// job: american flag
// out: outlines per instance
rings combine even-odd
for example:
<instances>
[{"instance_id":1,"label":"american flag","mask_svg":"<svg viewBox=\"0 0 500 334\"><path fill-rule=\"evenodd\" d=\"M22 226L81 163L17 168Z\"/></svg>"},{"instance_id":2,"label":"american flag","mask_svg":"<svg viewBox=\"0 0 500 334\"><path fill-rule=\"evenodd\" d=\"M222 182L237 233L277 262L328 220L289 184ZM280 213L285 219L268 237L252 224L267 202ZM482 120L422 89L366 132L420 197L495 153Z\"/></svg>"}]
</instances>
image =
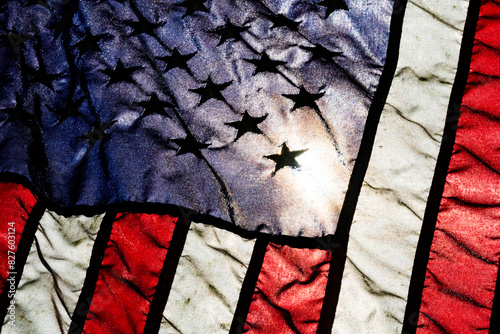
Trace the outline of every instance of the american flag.
<instances>
[{"instance_id":1,"label":"american flag","mask_svg":"<svg viewBox=\"0 0 500 334\"><path fill-rule=\"evenodd\" d=\"M0 313L5 333L500 333L500 289L496 289L500 254L498 131L498 83L500 63L499 4L493 0L468 1L316 0L10 0L0 4L0 74Z\"/></svg>"}]
</instances>

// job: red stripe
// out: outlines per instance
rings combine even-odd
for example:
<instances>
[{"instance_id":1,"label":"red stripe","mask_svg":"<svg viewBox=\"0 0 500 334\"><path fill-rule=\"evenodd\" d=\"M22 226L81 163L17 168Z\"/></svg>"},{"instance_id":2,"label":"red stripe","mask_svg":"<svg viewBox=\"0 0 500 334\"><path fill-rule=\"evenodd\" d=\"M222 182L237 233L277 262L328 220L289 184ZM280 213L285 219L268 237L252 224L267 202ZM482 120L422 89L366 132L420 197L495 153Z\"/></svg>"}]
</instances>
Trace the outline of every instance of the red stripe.
<instances>
[{"instance_id":1,"label":"red stripe","mask_svg":"<svg viewBox=\"0 0 500 334\"><path fill-rule=\"evenodd\" d=\"M147 214L119 214L114 222L110 238L104 256L94 294L83 332L88 333L142 333L166 255L171 241L177 218L165 215Z\"/></svg>"},{"instance_id":2,"label":"red stripe","mask_svg":"<svg viewBox=\"0 0 500 334\"><path fill-rule=\"evenodd\" d=\"M453 154L451 159L435 230L422 298L420 312L418 333L470 333L485 332L489 325L498 267L500 243L500 169L500 6L492 1L483 1L477 27L469 77L462 105Z\"/></svg>"},{"instance_id":3,"label":"red stripe","mask_svg":"<svg viewBox=\"0 0 500 334\"><path fill-rule=\"evenodd\" d=\"M10 271L8 261L13 259L8 257L12 252L16 252L20 238L25 226L26 222L31 211L37 200L35 196L27 189L21 185L13 183L0 183L0 294L4 287Z\"/></svg>"},{"instance_id":4,"label":"red stripe","mask_svg":"<svg viewBox=\"0 0 500 334\"><path fill-rule=\"evenodd\" d=\"M273 244L268 244L264 260L248 315L246 324L244 328L244 333L275 333L278 328L280 334L295 333L299 332L304 334L316 332L323 302L330 264L331 253L328 251L312 249L298 249L287 246L281 246Z\"/></svg>"}]
</instances>

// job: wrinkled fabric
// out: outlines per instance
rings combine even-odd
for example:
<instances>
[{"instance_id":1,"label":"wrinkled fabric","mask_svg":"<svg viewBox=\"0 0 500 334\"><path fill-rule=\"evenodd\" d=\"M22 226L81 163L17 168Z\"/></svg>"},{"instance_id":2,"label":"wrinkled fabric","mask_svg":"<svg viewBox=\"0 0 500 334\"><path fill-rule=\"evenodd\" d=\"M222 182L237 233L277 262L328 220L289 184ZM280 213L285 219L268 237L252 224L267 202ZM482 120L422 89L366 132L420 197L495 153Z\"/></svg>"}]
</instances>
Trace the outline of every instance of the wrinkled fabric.
<instances>
[{"instance_id":1,"label":"wrinkled fabric","mask_svg":"<svg viewBox=\"0 0 500 334\"><path fill-rule=\"evenodd\" d=\"M11 172L27 177L41 194L60 206L90 205L94 206L129 201L174 204L224 219L246 229L276 234L315 236L334 233L363 132L369 106L384 67L393 1L385 0L367 3L363 0L345 0L347 9L337 9L327 16L325 6L303 0L281 1L220 0L203 2L195 11L185 2L139 0L130 2L69 0L63 7L50 0L47 6L7 0L0 15L3 33L27 39L15 48L5 39L0 51L2 75L0 109L0 172ZM285 145L298 155L279 168L276 159ZM280 64L264 71L253 63L264 56ZM252 128L237 129L245 114L261 120ZM174 53L191 57L180 65L170 58ZM144 106L152 99L157 102L153 113ZM147 26L135 31L137 22ZM207 93L207 85L217 88ZM221 31L230 25L237 27Z\"/></svg>"},{"instance_id":2,"label":"wrinkled fabric","mask_svg":"<svg viewBox=\"0 0 500 334\"><path fill-rule=\"evenodd\" d=\"M69 19L74 27L58 35L46 30L27 41L18 58L5 47L1 50L10 56L0 66L7 75L0 79L1 97L11 103L0 107L0 166L7 166L16 159L27 164L11 165L8 170L28 176L47 195L68 196L50 182L55 173L79 172L64 181L73 186L68 203L83 204L94 191L96 204L120 201L132 195L134 200L176 199L189 207L198 195L202 199L193 207L240 224L246 208L261 209L228 190L231 165L213 163L220 152L238 160L236 152L266 137L275 151L258 151L261 171L273 186L286 177L314 190L317 185L299 177L315 166L307 166L312 149L299 141L317 135L329 150L333 138L341 138L342 127L325 141L325 122L315 128L319 115L312 107L294 108L291 98L300 88L283 93L277 89L300 80L311 87L323 78L309 76L306 70L320 65L322 74L340 71L342 56L335 56L336 65L313 58L307 47L294 45L294 54L272 47L284 41L279 36L304 37L310 32L309 17L323 17L324 8L316 3L307 14L300 5L289 11L270 2L265 5L297 21L302 36L283 27L271 28L270 17L255 19L259 23L221 43L215 32L225 21L222 8L244 4L234 1L219 8L215 1L206 3L208 14L202 10L193 13L178 4L158 2L144 14L157 23L163 9L187 23L179 31L210 22L210 36L186 41L169 38L167 25L155 28L155 36L133 36L129 18L138 18L139 12L126 3L112 0L105 2L81 1ZM235 319L251 333L315 333L321 310L334 311L323 303L328 278L336 279L334 271L329 273L330 252L318 249L294 248L285 243L297 238L277 238L286 245L269 244L262 264L250 255L255 241L243 238L237 233L193 222L185 241L170 244L174 220L151 214L119 214L110 235L102 234L101 216L64 218L48 210L42 219L28 257L16 297L18 328L2 327L2 333L66 333L72 315L78 314L77 301L84 288L97 283L86 324L88 333L111 332L141 332L151 313L164 311L160 333L226 333ZM351 231L345 271L332 333L400 333L415 251L440 142L468 3L445 1L434 3L416 1L409 3L404 23L400 58L388 101L384 110ZM498 111L499 43L498 2L485 0L457 137L431 252L418 324L418 333L487 331L493 298L498 302L497 282L500 229L498 222ZM5 286L6 232L10 222L29 227L38 225L37 202L28 189L12 183L0 183L0 261L0 286ZM90 28L95 36L107 29L113 33L97 43L102 53L92 50L81 54L76 45L64 51L70 61L53 62L51 69L77 67L83 75L75 80L67 73L44 84L34 83L31 68L53 60L62 47L81 42L83 28ZM267 220L256 228L264 232L312 235L316 221L309 216L297 231L299 216L290 218L283 207L293 202L299 190L293 188L285 195L275 189L276 201L285 200L278 209L255 189L255 199L263 202L270 211L252 216L281 214L282 220ZM231 107L242 81L237 75L257 83L272 77L272 82L257 89L264 99L280 100L278 115L272 115L249 95L240 101L254 108L227 121L223 113L208 117L201 125L199 115ZM209 169L206 183L177 174L163 181L181 185L179 193L163 194L164 184L151 184L171 159L191 161L193 170ZM265 49L272 59L287 62L276 66L281 73L259 73L253 61L259 56L249 51L252 61L237 58L253 45ZM50 105L67 93L65 84L74 88L72 97L83 97L78 116L64 114L68 107L53 113ZM164 155L149 169L144 156L153 157L156 151L127 137L131 134L149 136L164 144ZM162 298L160 272L167 272L173 279L165 309L151 310L152 299ZM110 69L123 64L122 73L132 66L146 66L133 75L131 81L109 84L113 77ZM184 56L198 50L184 66L171 68L157 57L171 57L174 44ZM234 24L245 26L258 3L227 13ZM209 130L220 115L220 127L232 132L234 148L214 146L229 134ZM324 94L315 90L320 112L333 106L325 102L340 83L330 83ZM142 179L109 163L133 156L143 162L122 165L139 170ZM214 83L225 87L205 101L202 93L211 72ZM54 4L48 9L36 3L23 15L40 14L33 20L37 27ZM237 317L247 311L236 309L249 291L254 292L246 322ZM267 125L286 118L286 134L297 138L289 141ZM181 139L192 128L205 130L195 133L198 148L185 146ZM235 129L236 122L250 115L257 117L257 127ZM347 1L350 11L335 11L327 21L334 25L338 17L353 15L354 1ZM0 6L2 20L22 5L12 1ZM233 65L230 70L217 64L208 54L221 54ZM155 113L149 116L143 106L147 99L159 99ZM342 72L366 88L373 84L354 73ZM107 15L106 27L81 21ZM268 44L254 39L260 28L269 33ZM114 143L138 149L122 157ZM128 37L135 56L122 57L128 50L120 48ZM9 16L7 30L28 21ZM126 107L111 108L118 92ZM157 67L166 72L154 80L142 72L157 73ZM170 107L186 94L187 107ZM347 156L340 140L335 160ZM261 265L258 280L242 287ZM11 110L22 86L21 108ZM280 149L298 160L279 160ZM240 168L237 183L245 183L246 170ZM301 51L307 60L296 67L291 59L301 59ZM66 156L74 143L78 158ZM210 189L216 189L214 199L202 197ZM58 142L41 144L44 137L58 138ZM173 249L182 255L179 261L169 255ZM105 136L97 136L100 127L105 127ZM36 43L45 45L37 56ZM48 152L61 155L47 160ZM306 198L319 199L313 191ZM160 40L171 45L159 47ZM331 244L320 239L317 245ZM87 138L88 131L98 137ZM31 235L26 227L23 237Z\"/></svg>"},{"instance_id":3,"label":"wrinkled fabric","mask_svg":"<svg viewBox=\"0 0 500 334\"><path fill-rule=\"evenodd\" d=\"M474 333L490 327L490 318L499 316L491 312L497 283L500 242L500 196L498 190L500 186L500 141L499 134L500 99L498 93L500 72L499 70L500 58L497 51L500 46L500 5L494 1L484 0L481 6L467 84L463 98L453 152L449 166L433 239L423 291L417 333L421 334L441 331L450 333L461 332ZM498 329L491 328L489 333L495 333ZM448 312L455 309L461 312Z\"/></svg>"},{"instance_id":4,"label":"wrinkled fabric","mask_svg":"<svg viewBox=\"0 0 500 334\"><path fill-rule=\"evenodd\" d=\"M40 221L40 222L17 290L15 296L15 318L14 325L9 324L9 315L5 318L2 333L22 334L27 333L38 334L55 333L67 333L70 327L71 318L75 309L84 281L96 235L100 227L103 215L92 217L76 216L65 218L47 210Z\"/></svg>"},{"instance_id":5,"label":"wrinkled fabric","mask_svg":"<svg viewBox=\"0 0 500 334\"><path fill-rule=\"evenodd\" d=\"M125 214L118 214L114 222L109 240L99 269L99 273L89 310L83 329L83 333L140 333L144 331L146 321L164 263L165 258L170 246L177 218L168 215L123 213Z\"/></svg>"},{"instance_id":6,"label":"wrinkled fabric","mask_svg":"<svg viewBox=\"0 0 500 334\"><path fill-rule=\"evenodd\" d=\"M16 264L12 268L8 261L12 261L14 254L17 250L21 236L26 224L26 221L36 202L36 197L27 189L20 185L13 183L8 183L0 182L0 211L1 215L0 238L0 254L2 254L4 261L0 261L0 292L6 288L11 291L10 284L6 281L11 274L8 273L16 271Z\"/></svg>"},{"instance_id":7,"label":"wrinkled fabric","mask_svg":"<svg viewBox=\"0 0 500 334\"><path fill-rule=\"evenodd\" d=\"M376 136L372 155L357 206L350 235L346 266L343 276L339 303L333 328L334 334L355 333L377 334L382 333L397 334L401 331L414 259L424 214L445 124L450 95L457 68L463 29L468 7L468 1L413 1L407 4L403 27L398 65L381 118Z\"/></svg>"},{"instance_id":8,"label":"wrinkled fabric","mask_svg":"<svg viewBox=\"0 0 500 334\"><path fill-rule=\"evenodd\" d=\"M219 334L228 333L231 325L243 282L251 258L255 240L244 239L233 233L204 224L192 223L185 244L178 266L166 306L159 333L163 334L178 333L208 333Z\"/></svg>"},{"instance_id":9,"label":"wrinkled fabric","mask_svg":"<svg viewBox=\"0 0 500 334\"><path fill-rule=\"evenodd\" d=\"M312 334L316 332L321 311L330 267L331 252L317 249L300 249L284 246L268 244L266 252L244 329L244 333L259 334L274 333L279 327L279 333L285 334L302 333Z\"/></svg>"}]
</instances>

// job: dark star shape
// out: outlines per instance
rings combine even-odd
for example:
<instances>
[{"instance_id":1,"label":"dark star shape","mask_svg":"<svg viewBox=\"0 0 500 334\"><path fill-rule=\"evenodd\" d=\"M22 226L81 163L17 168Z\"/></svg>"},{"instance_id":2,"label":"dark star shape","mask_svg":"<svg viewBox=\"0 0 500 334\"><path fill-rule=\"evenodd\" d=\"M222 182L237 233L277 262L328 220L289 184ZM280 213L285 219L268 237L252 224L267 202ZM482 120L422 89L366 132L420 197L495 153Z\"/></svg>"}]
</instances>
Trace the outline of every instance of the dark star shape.
<instances>
[{"instance_id":1,"label":"dark star shape","mask_svg":"<svg viewBox=\"0 0 500 334\"><path fill-rule=\"evenodd\" d=\"M334 11L339 10L349 10L344 0L323 0L315 4L325 7L326 7L325 19L329 17Z\"/></svg>"},{"instance_id":2,"label":"dark star shape","mask_svg":"<svg viewBox=\"0 0 500 334\"><path fill-rule=\"evenodd\" d=\"M229 19L226 19L226 23L222 26L215 29L215 30L211 31L211 33L219 35L220 37L219 43L216 45L219 46L221 45L225 42L230 39L232 39L235 41L243 41L242 36L241 38L241 33L246 31L251 27L247 26L242 26L242 27L232 24Z\"/></svg>"},{"instance_id":3,"label":"dark star shape","mask_svg":"<svg viewBox=\"0 0 500 334\"><path fill-rule=\"evenodd\" d=\"M184 18L189 15L191 15L198 11L199 12L204 12L209 13L209 10L205 7L206 0L187 0L177 5L183 7L186 9L186 10L182 18Z\"/></svg>"},{"instance_id":4,"label":"dark star shape","mask_svg":"<svg viewBox=\"0 0 500 334\"><path fill-rule=\"evenodd\" d=\"M131 75L136 71L141 69L144 67L138 66L125 67L121 60L117 58L117 63L114 69L108 69L100 70L98 71L106 75L110 78L106 86L107 87L115 83L126 82L136 84Z\"/></svg>"},{"instance_id":5,"label":"dark star shape","mask_svg":"<svg viewBox=\"0 0 500 334\"><path fill-rule=\"evenodd\" d=\"M156 93L152 93L149 99L150 100L142 101L135 104L143 108L143 111L140 118L143 118L154 114L158 114L168 118L172 118L165 110L166 107L173 108L173 106L171 103L160 100Z\"/></svg>"},{"instance_id":6,"label":"dark star shape","mask_svg":"<svg viewBox=\"0 0 500 334\"><path fill-rule=\"evenodd\" d=\"M267 54L263 53L260 59L242 59L244 60L256 66L256 67L252 75L255 75L262 72L267 72L280 74L281 73L277 68L278 66L287 64L285 63L287 62L271 60Z\"/></svg>"},{"instance_id":7,"label":"dark star shape","mask_svg":"<svg viewBox=\"0 0 500 334\"><path fill-rule=\"evenodd\" d=\"M196 52L184 55L181 55L178 50L174 47L170 56L166 56L158 57L155 58L166 63L167 64L165 70L162 72L167 72L172 69L177 67L185 70L190 73L190 69L187 65L187 61L189 61L196 53Z\"/></svg>"},{"instance_id":8,"label":"dark star shape","mask_svg":"<svg viewBox=\"0 0 500 334\"><path fill-rule=\"evenodd\" d=\"M84 135L89 142L89 146L86 152L85 156L87 156L98 141L103 141L108 139L108 137L105 131L117 122L117 120L113 120L108 122L103 124L104 123L99 122L94 126L92 130Z\"/></svg>"},{"instance_id":9,"label":"dark star shape","mask_svg":"<svg viewBox=\"0 0 500 334\"><path fill-rule=\"evenodd\" d=\"M272 174L275 175L277 171L287 166L294 168L300 167L299 163L294 159L306 151L308 149L296 151L292 151L287 147L286 142L281 145L282 149L280 154L276 154L264 156L266 158L272 160L276 163L275 169Z\"/></svg>"},{"instance_id":10,"label":"dark star shape","mask_svg":"<svg viewBox=\"0 0 500 334\"><path fill-rule=\"evenodd\" d=\"M203 157L200 150L203 149L207 148L211 144L200 143L195 139L193 135L189 134L184 138L182 139L170 139L170 141L172 141L179 146L179 148L176 154L177 156L182 155L187 153L191 153L195 155L197 157L201 159Z\"/></svg>"},{"instance_id":11,"label":"dark star shape","mask_svg":"<svg viewBox=\"0 0 500 334\"><path fill-rule=\"evenodd\" d=\"M331 61L333 57L336 57L341 55L343 53L335 51L331 51L322 46L318 44L316 44L316 45L312 47L301 46L299 47L311 53L311 57L310 58L307 62L311 62L315 60L320 60Z\"/></svg>"},{"instance_id":12,"label":"dark star shape","mask_svg":"<svg viewBox=\"0 0 500 334\"><path fill-rule=\"evenodd\" d=\"M125 21L124 23L133 29L130 35L131 36L135 36L143 33L148 35L152 37L156 37L154 30L162 26L163 26L164 23L152 23L140 16L139 21Z\"/></svg>"},{"instance_id":13,"label":"dark star shape","mask_svg":"<svg viewBox=\"0 0 500 334\"><path fill-rule=\"evenodd\" d=\"M257 125L262 122L267 118L267 114L263 116L259 117L253 117L249 115L247 111L245 111L241 120L224 124L234 128L238 130L235 140L236 141L247 132L251 132L257 134L262 134L262 132Z\"/></svg>"},{"instance_id":14,"label":"dark star shape","mask_svg":"<svg viewBox=\"0 0 500 334\"><path fill-rule=\"evenodd\" d=\"M222 84L215 84L212 80L210 76L205 83L204 87L193 89L189 90L201 96L198 106L200 106L207 101L213 98L227 103L227 102L221 92L222 91L232 84L232 81L227 82Z\"/></svg>"},{"instance_id":15,"label":"dark star shape","mask_svg":"<svg viewBox=\"0 0 500 334\"><path fill-rule=\"evenodd\" d=\"M298 27L302 22L303 21L296 22L292 20L281 14L277 14L279 15L266 15L267 17L273 24L270 28L270 29L274 29L280 27L286 27L293 31L297 31Z\"/></svg>"},{"instance_id":16,"label":"dark star shape","mask_svg":"<svg viewBox=\"0 0 500 334\"><path fill-rule=\"evenodd\" d=\"M26 66L27 75L31 82L37 82L45 86L54 92L55 90L52 81L59 79L63 73L53 74L48 73L45 65L41 59L39 62L39 66L38 71L30 67Z\"/></svg>"},{"instance_id":17,"label":"dark star shape","mask_svg":"<svg viewBox=\"0 0 500 334\"><path fill-rule=\"evenodd\" d=\"M0 111L3 113L7 114L8 118L4 121L4 125L10 122L11 123L18 122L28 127L30 127L31 123L33 119L33 116L24 110L21 103L19 101L19 97L16 98L16 103L14 107L2 109Z\"/></svg>"},{"instance_id":18,"label":"dark star shape","mask_svg":"<svg viewBox=\"0 0 500 334\"><path fill-rule=\"evenodd\" d=\"M98 43L99 42L104 38L110 36L107 34L93 35L88 31L87 31L82 39L78 42L73 45L73 46L78 48L79 50L79 54L80 56L86 53L91 51L96 52L102 52L102 50Z\"/></svg>"},{"instance_id":19,"label":"dark star shape","mask_svg":"<svg viewBox=\"0 0 500 334\"><path fill-rule=\"evenodd\" d=\"M323 97L325 93L313 94L309 93L302 85L298 94L281 94L285 97L293 101L294 105L291 111L304 107L309 107L312 109L320 111L315 101Z\"/></svg>"},{"instance_id":20,"label":"dark star shape","mask_svg":"<svg viewBox=\"0 0 500 334\"><path fill-rule=\"evenodd\" d=\"M71 99L71 98L67 100L64 106L58 108L52 109L50 110L54 113L60 116L59 120L56 125L62 124L61 123L70 117L77 117L82 115L79 111L79 109L81 105L85 99L85 97L81 97L80 99L75 100Z\"/></svg>"}]
</instances>

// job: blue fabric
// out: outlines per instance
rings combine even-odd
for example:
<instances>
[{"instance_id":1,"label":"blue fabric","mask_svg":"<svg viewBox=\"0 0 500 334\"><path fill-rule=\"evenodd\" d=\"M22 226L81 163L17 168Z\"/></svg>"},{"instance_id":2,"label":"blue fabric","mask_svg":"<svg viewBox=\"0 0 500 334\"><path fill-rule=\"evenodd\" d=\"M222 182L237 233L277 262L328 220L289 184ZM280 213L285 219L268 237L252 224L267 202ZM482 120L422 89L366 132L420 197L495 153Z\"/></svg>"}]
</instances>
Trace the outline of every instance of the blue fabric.
<instances>
[{"instance_id":1,"label":"blue fabric","mask_svg":"<svg viewBox=\"0 0 500 334\"><path fill-rule=\"evenodd\" d=\"M0 153L0 172L13 172L27 177L42 194L58 205L69 207L76 205L101 205L126 201L164 203L178 205L220 218L246 229L286 235L320 236L334 232L364 128L369 106L384 67L393 1L346 0L330 1L340 6L325 18L328 6L308 0L281 1L225 0L191 1L116 0L104 1L64 0L65 4L40 1L6 1L0 17L5 38L1 48ZM268 67L256 63L263 55L269 58ZM135 22L146 22L146 29L134 30ZM185 61L178 64L171 56L177 52ZM85 35L94 40L85 47ZM285 146L294 157L286 156Z\"/></svg>"}]
</instances>

